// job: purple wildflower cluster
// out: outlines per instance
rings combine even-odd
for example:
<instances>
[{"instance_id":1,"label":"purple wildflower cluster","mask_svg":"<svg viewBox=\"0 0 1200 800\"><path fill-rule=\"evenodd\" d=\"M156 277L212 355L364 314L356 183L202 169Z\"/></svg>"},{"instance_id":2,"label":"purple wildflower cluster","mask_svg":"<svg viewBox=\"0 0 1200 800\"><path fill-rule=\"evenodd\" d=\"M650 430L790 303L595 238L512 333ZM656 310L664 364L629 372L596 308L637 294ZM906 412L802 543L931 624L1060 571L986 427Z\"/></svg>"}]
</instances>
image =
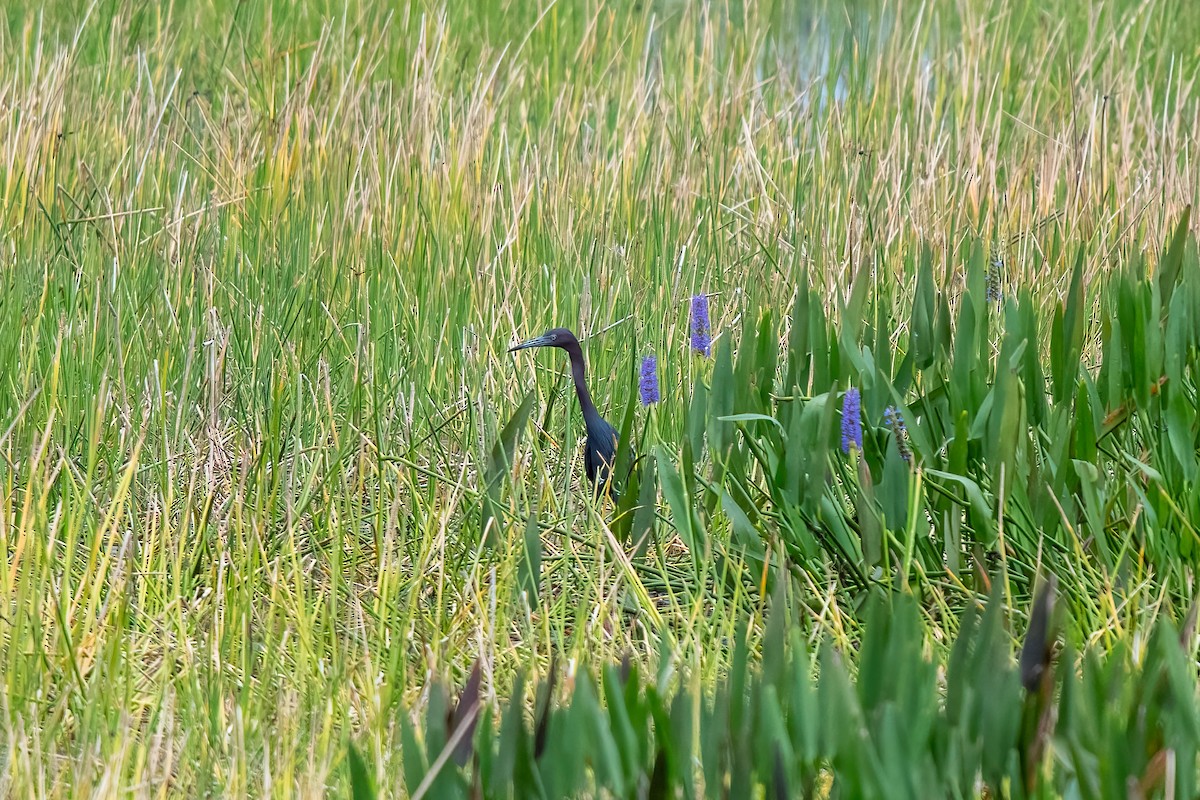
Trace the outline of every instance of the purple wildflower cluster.
<instances>
[{"instance_id":1,"label":"purple wildflower cluster","mask_svg":"<svg viewBox=\"0 0 1200 800\"><path fill-rule=\"evenodd\" d=\"M893 431L899 453L904 461L908 464L912 464L912 452L908 442L908 435L904 419L900 411L893 406L889 406L884 410L885 424Z\"/></svg>"},{"instance_id":2,"label":"purple wildflower cluster","mask_svg":"<svg viewBox=\"0 0 1200 800\"><path fill-rule=\"evenodd\" d=\"M657 363L655 355L646 355L642 361L640 372L639 386L641 403L646 406L659 402L660 395L657 372Z\"/></svg>"},{"instance_id":3,"label":"purple wildflower cluster","mask_svg":"<svg viewBox=\"0 0 1200 800\"><path fill-rule=\"evenodd\" d=\"M711 355L711 326L709 312L708 297L702 293L692 297L691 306L691 347L697 352L705 356Z\"/></svg>"},{"instance_id":4,"label":"purple wildflower cluster","mask_svg":"<svg viewBox=\"0 0 1200 800\"><path fill-rule=\"evenodd\" d=\"M861 418L861 399L859 389L850 386L845 392L843 398L841 429L842 438L841 442L843 452L848 454L852 446L861 452L863 444L863 436Z\"/></svg>"}]
</instances>

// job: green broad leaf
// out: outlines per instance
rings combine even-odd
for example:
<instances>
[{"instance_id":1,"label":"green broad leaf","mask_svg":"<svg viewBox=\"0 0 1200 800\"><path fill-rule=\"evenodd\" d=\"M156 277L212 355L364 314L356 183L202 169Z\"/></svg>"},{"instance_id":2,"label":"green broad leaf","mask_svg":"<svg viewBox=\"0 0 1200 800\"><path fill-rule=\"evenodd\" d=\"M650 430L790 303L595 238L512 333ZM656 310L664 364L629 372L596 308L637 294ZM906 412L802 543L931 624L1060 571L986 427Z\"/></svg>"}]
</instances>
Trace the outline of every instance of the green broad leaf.
<instances>
[{"instance_id":1,"label":"green broad leaf","mask_svg":"<svg viewBox=\"0 0 1200 800\"><path fill-rule=\"evenodd\" d=\"M758 349L758 331L753 322L756 317L755 312L747 311L741 315L741 332L737 347L737 358L733 365L732 375L733 391L731 409L760 410L765 407L759 404L752 388L755 378L755 361Z\"/></svg>"},{"instance_id":2,"label":"green broad leaf","mask_svg":"<svg viewBox=\"0 0 1200 800\"><path fill-rule=\"evenodd\" d=\"M424 780L429 780L428 789L430 796L452 798L460 795L461 774L452 768L452 762L443 763L441 767L435 767L439 757L446 747L450 733L448 726L451 715L450 700L446 690L440 682L434 682L429 689L425 716L424 739L426 759L431 771L436 770L432 777L427 774Z\"/></svg>"},{"instance_id":3,"label":"green broad leaf","mask_svg":"<svg viewBox=\"0 0 1200 800\"><path fill-rule=\"evenodd\" d=\"M867 600L864 618L864 636L858 659L858 672L856 689L858 700L866 714L870 715L873 710L889 699L890 687L896 665L892 660L889 646L892 618L892 609L878 590L871 592Z\"/></svg>"},{"instance_id":4,"label":"green broad leaf","mask_svg":"<svg viewBox=\"0 0 1200 800\"><path fill-rule=\"evenodd\" d=\"M1018 477L1016 466L1017 446L1023 434L1022 427L1022 416L1021 387L1019 379L1012 371L1005 371L997 381L995 399L996 407L992 415L990 432L995 460L993 468L997 472L1003 464L1006 481L1009 485Z\"/></svg>"},{"instance_id":5,"label":"green broad leaf","mask_svg":"<svg viewBox=\"0 0 1200 800\"><path fill-rule=\"evenodd\" d=\"M859 733L863 728L862 713L858 703L856 693L846 672L842 657L825 641L821 646L817 704L825 720L838 720L838 724L823 726L820 748L826 758L833 760L857 748Z\"/></svg>"},{"instance_id":6,"label":"green broad leaf","mask_svg":"<svg viewBox=\"0 0 1200 800\"><path fill-rule=\"evenodd\" d=\"M810 498L822 496L829 479L829 466L830 443L835 434L833 421L836 404L837 388L836 383L827 394L813 398L806 408L805 416L811 411L817 419L816 432L808 442L792 440L790 445L802 447L806 445L808 450L807 465L808 472L806 494Z\"/></svg>"},{"instance_id":7,"label":"green broad leaf","mask_svg":"<svg viewBox=\"0 0 1200 800\"><path fill-rule=\"evenodd\" d=\"M1192 302L1188 292L1179 292L1173 297L1163 336L1164 353L1163 364L1163 373L1172 387L1179 387L1183 380L1188 353L1193 343L1200 335L1196 330L1192 313L1198 304Z\"/></svg>"},{"instance_id":8,"label":"green broad leaf","mask_svg":"<svg viewBox=\"0 0 1200 800\"><path fill-rule=\"evenodd\" d=\"M977 408L969 430L969 440L982 440L987 438L992 416L992 410L996 400L997 387L993 386L985 396ZM968 413L964 409L963 414Z\"/></svg>"},{"instance_id":9,"label":"green broad leaf","mask_svg":"<svg viewBox=\"0 0 1200 800\"><path fill-rule=\"evenodd\" d=\"M777 432L770 428L766 434L760 437L746 434L743 426L743 438L744 450L735 450L733 455L738 458L736 464L726 471L736 490L743 499L751 496L747 491L749 459L753 459L761 468L765 474L773 476L773 484L777 484L786 481L787 467L780 454L786 447L787 435L781 431ZM773 496L777 495L777 486L772 484L770 488ZM789 415L792 420L798 419L800 414Z\"/></svg>"},{"instance_id":10,"label":"green broad leaf","mask_svg":"<svg viewBox=\"0 0 1200 800\"><path fill-rule=\"evenodd\" d=\"M945 364L954 347L953 328L953 314L947 293L941 291L938 298L938 309L934 332L936 344L935 351L935 357L939 363Z\"/></svg>"},{"instance_id":11,"label":"green broad leaf","mask_svg":"<svg viewBox=\"0 0 1200 800\"><path fill-rule=\"evenodd\" d=\"M914 379L913 368L914 364L911 352L905 354L899 366L896 370L891 382L896 391L902 395L906 393L912 388Z\"/></svg>"},{"instance_id":12,"label":"green broad leaf","mask_svg":"<svg viewBox=\"0 0 1200 800\"><path fill-rule=\"evenodd\" d=\"M744 428L740 428L742 436L735 447L731 448L726 462L722 465L721 482L735 500L757 521L760 515L754 498L758 495L757 487L752 486L753 467L752 460L762 464L764 475L773 476L777 473L779 462L777 454L782 447L782 431L771 427L764 436L758 437L748 435ZM769 489L770 494L775 495L774 491Z\"/></svg>"},{"instance_id":13,"label":"green broad leaf","mask_svg":"<svg viewBox=\"0 0 1200 800\"><path fill-rule=\"evenodd\" d=\"M962 487L966 494L973 524L979 537L980 543L990 548L995 542L995 531L992 523L993 515L990 506L978 484L973 480L964 476L932 469L926 469L924 474L937 478L956 483Z\"/></svg>"},{"instance_id":14,"label":"green broad leaf","mask_svg":"<svg viewBox=\"0 0 1200 800\"><path fill-rule=\"evenodd\" d=\"M960 301L958 322L955 327L953 345L953 362L951 368L951 385L954 391L949 396L952 411L965 410L973 411L978 404L978 400L975 394L975 374L986 369L986 365L979 361L979 347L977 335L977 317L974 305L967 296Z\"/></svg>"},{"instance_id":15,"label":"green broad leaf","mask_svg":"<svg viewBox=\"0 0 1200 800\"><path fill-rule=\"evenodd\" d=\"M1098 437L1092 410L1091 397L1085 382L1081 380L1077 387L1074 409L1074 447L1073 452L1074 458L1087 463L1095 463L1097 459L1097 447Z\"/></svg>"},{"instance_id":16,"label":"green broad leaf","mask_svg":"<svg viewBox=\"0 0 1200 800\"><path fill-rule=\"evenodd\" d=\"M694 798L695 754L693 750L694 742L694 722L692 698L688 693L682 691L677 693L671 704L669 733L671 764L671 769L675 785L681 787L685 798Z\"/></svg>"},{"instance_id":17,"label":"green broad leaf","mask_svg":"<svg viewBox=\"0 0 1200 800\"><path fill-rule=\"evenodd\" d=\"M1083 281L1084 277L1085 249L1081 247L1076 258L1068 293L1055 318L1056 324L1061 313L1061 329L1059 347L1052 347L1052 366L1054 395L1056 402L1062 402L1075 383L1080 369L1083 345L1089 311L1085 304Z\"/></svg>"},{"instance_id":18,"label":"green broad leaf","mask_svg":"<svg viewBox=\"0 0 1200 800\"><path fill-rule=\"evenodd\" d=\"M883 525L881 520L870 471L865 459L856 456L859 491L855 499L855 503L864 560L868 567L873 567L881 563L883 556Z\"/></svg>"},{"instance_id":19,"label":"green broad leaf","mask_svg":"<svg viewBox=\"0 0 1200 800\"><path fill-rule=\"evenodd\" d=\"M839 505L834 502L827 493L822 493L818 503L820 523L824 525L826 535L831 536L844 560L844 565L855 572L861 581L865 582L866 578L862 565L864 561L860 538L854 535L848 525Z\"/></svg>"},{"instance_id":20,"label":"green broad leaf","mask_svg":"<svg viewBox=\"0 0 1200 800\"><path fill-rule=\"evenodd\" d=\"M706 554L705 534L699 519L694 510L684 483L672 460L661 444L655 447L655 455L663 493L672 512L672 522L677 532L691 555L695 566L698 571Z\"/></svg>"},{"instance_id":21,"label":"green broad leaf","mask_svg":"<svg viewBox=\"0 0 1200 800\"><path fill-rule=\"evenodd\" d=\"M861 385L863 381L868 379L872 372L867 362L863 356L862 350L855 340L853 331L844 324L838 334L839 355L852 369L852 377L848 382L852 385Z\"/></svg>"},{"instance_id":22,"label":"green broad leaf","mask_svg":"<svg viewBox=\"0 0 1200 800\"><path fill-rule=\"evenodd\" d=\"M667 707L661 697L653 686L647 686L646 691L647 704L655 735L646 744L654 753L649 784L646 793L647 800L654 798L664 800L672 795L672 786L678 782L673 769L673 762L677 757L673 752L673 743L671 737L671 723Z\"/></svg>"},{"instance_id":23,"label":"green broad leaf","mask_svg":"<svg viewBox=\"0 0 1200 800\"><path fill-rule=\"evenodd\" d=\"M626 785L620 752L612 734L607 715L600 707L594 682L588 673L577 679L572 702L573 709L580 720L588 728L587 751L598 785L605 788L615 796L625 796Z\"/></svg>"},{"instance_id":24,"label":"green broad leaf","mask_svg":"<svg viewBox=\"0 0 1200 800\"><path fill-rule=\"evenodd\" d=\"M1097 382L1100 395L1107 409L1111 410L1116 408L1126 400L1127 396L1123 383L1126 370L1125 348L1120 317L1116 314L1112 314L1104 319L1103 360Z\"/></svg>"},{"instance_id":25,"label":"green broad leaf","mask_svg":"<svg viewBox=\"0 0 1200 800\"><path fill-rule=\"evenodd\" d=\"M748 689L752 682L749 661L750 653L747 622L744 617L738 620L734 633L734 649L729 672L728 737L731 766L731 785L745 783L748 778L744 761L746 747L753 720L753 711ZM737 796L747 796L743 792Z\"/></svg>"},{"instance_id":26,"label":"green broad leaf","mask_svg":"<svg viewBox=\"0 0 1200 800\"><path fill-rule=\"evenodd\" d=\"M720 488L721 506L723 512L730 521L733 542L748 555L761 565L765 557L765 550L761 535L747 515L724 487Z\"/></svg>"},{"instance_id":27,"label":"green broad leaf","mask_svg":"<svg viewBox=\"0 0 1200 800\"><path fill-rule=\"evenodd\" d=\"M1066 356L1065 324L1063 304L1060 304L1053 310L1050 329L1050 347L1049 351L1051 386L1054 402L1059 403L1063 402L1065 395L1065 390L1062 384L1068 371L1068 367L1064 360Z\"/></svg>"},{"instance_id":28,"label":"green broad leaf","mask_svg":"<svg viewBox=\"0 0 1200 800\"><path fill-rule=\"evenodd\" d=\"M738 392L733 372L731 336L724 336L718 341L711 387L708 394L708 419L706 430L710 452L717 458L723 458L731 439L732 426L720 420L734 411ZM694 454L698 456L700 451L693 449Z\"/></svg>"},{"instance_id":29,"label":"green broad leaf","mask_svg":"<svg viewBox=\"0 0 1200 800\"><path fill-rule=\"evenodd\" d=\"M792 655L787 699L788 705L788 726L795 753L800 757L806 770L813 768L819 757L822 722L817 703L817 692L810 677L811 659L809 649L799 630L793 626L790 632L790 648Z\"/></svg>"},{"instance_id":30,"label":"green broad leaf","mask_svg":"<svg viewBox=\"0 0 1200 800\"><path fill-rule=\"evenodd\" d=\"M1192 206L1188 205L1183 211L1167 250L1159 264L1157 272L1159 293L1164 311L1169 308L1172 295L1179 281L1189 229Z\"/></svg>"},{"instance_id":31,"label":"green broad leaf","mask_svg":"<svg viewBox=\"0 0 1200 800\"><path fill-rule=\"evenodd\" d=\"M790 677L787 673L788 647L790 643L788 632L791 627L788 600L788 586L786 582L781 582L770 592L770 604L766 616L765 630L761 645L762 660L761 681L764 685L785 686Z\"/></svg>"},{"instance_id":32,"label":"green broad leaf","mask_svg":"<svg viewBox=\"0 0 1200 800\"><path fill-rule=\"evenodd\" d=\"M804 440L805 424L810 404L806 403L803 408L793 411L786 434L783 438L782 461L776 475L775 486L786 507L800 506L806 496L806 483L805 479L809 458L808 448L798 444Z\"/></svg>"},{"instance_id":33,"label":"green broad leaf","mask_svg":"<svg viewBox=\"0 0 1200 800\"><path fill-rule=\"evenodd\" d=\"M351 794L353 800L374 800L376 796L372 780L366 765L352 741L348 746L347 756L350 774Z\"/></svg>"},{"instance_id":34,"label":"green broad leaf","mask_svg":"<svg viewBox=\"0 0 1200 800\"><path fill-rule=\"evenodd\" d=\"M428 696L425 712L425 723L424 734L427 763L432 764L445 745L448 738L447 721L449 714L449 700L446 690L439 681L434 681L429 687Z\"/></svg>"},{"instance_id":35,"label":"green broad leaf","mask_svg":"<svg viewBox=\"0 0 1200 800\"><path fill-rule=\"evenodd\" d=\"M1172 452L1183 471L1184 478L1189 482L1195 481L1197 473L1197 448L1195 428L1196 416L1196 408L1186 397L1183 390L1172 388L1168 393L1165 417L1167 436Z\"/></svg>"},{"instance_id":36,"label":"green broad leaf","mask_svg":"<svg viewBox=\"0 0 1200 800\"><path fill-rule=\"evenodd\" d=\"M1169 717L1171 728L1184 734L1183 738L1195 749L1200 743L1200 712L1195 701L1195 665L1179 644L1179 634L1167 620L1159 617L1151 647L1156 651L1163 677L1161 694L1166 698L1154 698L1163 715ZM1168 723L1164 719L1164 728Z\"/></svg>"},{"instance_id":37,"label":"green broad leaf","mask_svg":"<svg viewBox=\"0 0 1200 800\"><path fill-rule=\"evenodd\" d=\"M546 749L536 761L538 775L548 798L572 797L578 794L586 778L586 731L581 730L581 724L573 706L565 709L556 708L548 723L550 732L547 738Z\"/></svg>"},{"instance_id":38,"label":"green broad leaf","mask_svg":"<svg viewBox=\"0 0 1200 800\"><path fill-rule=\"evenodd\" d=\"M617 670L609 665L602 672L602 681L607 710L608 727L618 754L621 767L621 782L626 785L635 777L641 760L639 744L622 683Z\"/></svg>"},{"instance_id":39,"label":"green broad leaf","mask_svg":"<svg viewBox=\"0 0 1200 800\"><path fill-rule=\"evenodd\" d=\"M700 716L695 730L698 747L697 757L700 763L705 787L723 787L726 777L727 748L731 735L729 721L730 685L728 681L718 684L711 703L702 704ZM710 792L709 797L715 796Z\"/></svg>"},{"instance_id":40,"label":"green broad leaf","mask_svg":"<svg viewBox=\"0 0 1200 800\"><path fill-rule=\"evenodd\" d=\"M1036 309L1028 289L1022 289L1019 295L1016 326L1017 332L1025 346L1021 352L1020 363L1013 366L1021 377L1026 409L1026 419L1030 425L1039 426L1045 422L1047 413L1046 390L1046 383L1040 359L1040 349L1038 339L1038 321Z\"/></svg>"},{"instance_id":41,"label":"green broad leaf","mask_svg":"<svg viewBox=\"0 0 1200 800\"><path fill-rule=\"evenodd\" d=\"M1145 407L1140 386L1145 378L1145 344L1140 311L1140 286L1127 274L1119 277L1116 283L1115 298L1116 302L1115 315L1119 327L1114 328L1114 336L1124 354L1120 376L1121 397L1136 397L1140 406Z\"/></svg>"},{"instance_id":42,"label":"green broad leaf","mask_svg":"<svg viewBox=\"0 0 1200 800\"><path fill-rule=\"evenodd\" d=\"M654 534L654 527L657 514L658 492L658 485L656 467L657 459L645 459L640 464L641 473L638 477L639 490L637 504L633 512L629 538L634 543L635 558L642 559Z\"/></svg>"},{"instance_id":43,"label":"green broad leaf","mask_svg":"<svg viewBox=\"0 0 1200 800\"><path fill-rule=\"evenodd\" d=\"M903 530L907 523L909 512L909 497L913 471L909 464L904 461L893 437L885 451L881 481L875 492L879 507L886 527L891 530Z\"/></svg>"},{"instance_id":44,"label":"green broad leaf","mask_svg":"<svg viewBox=\"0 0 1200 800\"><path fill-rule=\"evenodd\" d=\"M481 526L481 535L490 546L495 546L497 542L496 528L501 522L501 507L500 498L504 477L509 473L518 443L535 402L535 391L530 391L509 421L502 430L498 441L493 445L485 472L483 504Z\"/></svg>"},{"instance_id":45,"label":"green broad leaf","mask_svg":"<svg viewBox=\"0 0 1200 800\"><path fill-rule=\"evenodd\" d=\"M540 527L537 513L531 513L528 518L524 533L522 558L519 562L516 587L518 592L524 592L530 609L537 609L539 601L542 554L542 544L540 536Z\"/></svg>"},{"instance_id":46,"label":"green broad leaf","mask_svg":"<svg viewBox=\"0 0 1200 800\"><path fill-rule=\"evenodd\" d=\"M534 800L547 800L547 795L533 748L533 744L529 736L519 736L515 742L515 751L511 785L505 789L503 795Z\"/></svg>"},{"instance_id":47,"label":"green broad leaf","mask_svg":"<svg viewBox=\"0 0 1200 800\"><path fill-rule=\"evenodd\" d=\"M760 312L757 336L757 348L745 388L750 392L752 397L756 394L758 408L768 409L771 403L771 395L774 388L779 358L779 336L771 309L767 308Z\"/></svg>"},{"instance_id":48,"label":"green broad leaf","mask_svg":"<svg viewBox=\"0 0 1200 800\"><path fill-rule=\"evenodd\" d=\"M954 420L954 436L948 447L948 471L955 474L965 474L967 470L968 451L971 434L968 423L968 412L964 410L957 414Z\"/></svg>"},{"instance_id":49,"label":"green broad leaf","mask_svg":"<svg viewBox=\"0 0 1200 800\"><path fill-rule=\"evenodd\" d=\"M614 535L620 543L628 544L632 538L631 532L634 514L638 507L638 503L641 493L641 477L643 470L642 464L639 460L631 466L616 502L616 510L611 525Z\"/></svg>"},{"instance_id":50,"label":"green broad leaf","mask_svg":"<svg viewBox=\"0 0 1200 800\"><path fill-rule=\"evenodd\" d=\"M814 393L819 392L829 386L837 374L835 366L832 362L834 354L833 348L829 347L829 336L824 307L820 302L814 302L810 308L810 330L812 369L812 384Z\"/></svg>"},{"instance_id":51,"label":"green broad leaf","mask_svg":"<svg viewBox=\"0 0 1200 800\"><path fill-rule=\"evenodd\" d=\"M971 688L970 660L971 652L979 622L978 612L974 604L967 604L959 623L958 635L952 646L946 667L945 711L946 719L956 726L963 721L970 712Z\"/></svg>"},{"instance_id":52,"label":"green broad leaf","mask_svg":"<svg viewBox=\"0 0 1200 800\"><path fill-rule=\"evenodd\" d=\"M476 759L471 778L471 797L477 797L483 793L483 787L491 785L490 777L494 768L495 751L492 746L495 714L493 706L489 704L483 704L479 713L477 728L483 732L478 738L474 752Z\"/></svg>"},{"instance_id":53,"label":"green broad leaf","mask_svg":"<svg viewBox=\"0 0 1200 800\"><path fill-rule=\"evenodd\" d=\"M667 800L673 796L671 787L673 782L670 767L671 758L668 754L665 746L660 744L656 752L648 788L645 795L648 800Z\"/></svg>"},{"instance_id":54,"label":"green broad leaf","mask_svg":"<svg viewBox=\"0 0 1200 800\"><path fill-rule=\"evenodd\" d=\"M910 322L910 354L916 367L923 370L932 365L936 354L936 344L934 327L936 308L936 297L932 266L932 254L928 242L922 242L919 257L918 274L913 303L912 316Z\"/></svg>"},{"instance_id":55,"label":"green broad leaf","mask_svg":"<svg viewBox=\"0 0 1200 800\"><path fill-rule=\"evenodd\" d=\"M808 286L808 275L806 269L801 278L792 309L787 359L787 372L785 388L790 390L795 387L807 387L811 369L811 352L808 344L810 331L809 310L811 291Z\"/></svg>"},{"instance_id":56,"label":"green broad leaf","mask_svg":"<svg viewBox=\"0 0 1200 800\"><path fill-rule=\"evenodd\" d=\"M533 745L533 756L535 760L540 759L544 754L546 746L549 740L549 730L554 708L554 693L558 674L556 654L552 653L546 678L539 685L536 692Z\"/></svg>"},{"instance_id":57,"label":"green broad leaf","mask_svg":"<svg viewBox=\"0 0 1200 800\"><path fill-rule=\"evenodd\" d=\"M721 422L731 422L735 423L761 421L771 423L783 433L783 427L777 418L769 415L756 413L742 413L723 416L718 418Z\"/></svg>"},{"instance_id":58,"label":"green broad leaf","mask_svg":"<svg viewBox=\"0 0 1200 800\"><path fill-rule=\"evenodd\" d=\"M518 672L510 696L510 703L502 718L499 734L497 738L498 750L488 784L491 796L505 797L510 795L514 779L519 743L526 742L525 748L532 757L532 752L527 742L529 737L524 722L524 709L525 677L523 672ZM415 789L417 784L409 783L410 789Z\"/></svg>"},{"instance_id":59,"label":"green broad leaf","mask_svg":"<svg viewBox=\"0 0 1200 800\"><path fill-rule=\"evenodd\" d=\"M416 736L415 728L406 711L401 711L398 717L398 726L400 730L401 760L405 785L410 794L416 790L423 780L428 769L424 756L424 749L420 744Z\"/></svg>"},{"instance_id":60,"label":"green broad leaf","mask_svg":"<svg viewBox=\"0 0 1200 800\"><path fill-rule=\"evenodd\" d=\"M868 261L864 259L856 268L849 296L846 303L843 319L845 326L856 332L861 332L867 300L871 293L871 288L874 283L872 271Z\"/></svg>"},{"instance_id":61,"label":"green broad leaf","mask_svg":"<svg viewBox=\"0 0 1200 800\"><path fill-rule=\"evenodd\" d=\"M1165 482L1161 473L1150 465L1140 460L1132 454L1127 452L1122 452L1124 459L1132 468L1135 472L1139 473L1150 482L1161 484Z\"/></svg>"},{"instance_id":62,"label":"green broad leaf","mask_svg":"<svg viewBox=\"0 0 1200 800\"><path fill-rule=\"evenodd\" d=\"M776 797L792 797L787 787L790 783L787 766L794 763L795 758L776 687L768 684L760 694L756 716L758 721L754 752L758 774L763 783L774 786Z\"/></svg>"}]
</instances>

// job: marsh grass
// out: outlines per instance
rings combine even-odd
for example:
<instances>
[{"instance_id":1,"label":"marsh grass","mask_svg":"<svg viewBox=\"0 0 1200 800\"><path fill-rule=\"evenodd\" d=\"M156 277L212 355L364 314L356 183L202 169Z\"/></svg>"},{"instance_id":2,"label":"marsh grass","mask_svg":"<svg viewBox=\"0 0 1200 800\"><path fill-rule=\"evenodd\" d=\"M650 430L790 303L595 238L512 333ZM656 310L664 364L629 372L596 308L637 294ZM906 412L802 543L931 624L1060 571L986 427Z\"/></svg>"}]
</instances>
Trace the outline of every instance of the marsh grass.
<instances>
[{"instance_id":1,"label":"marsh grass","mask_svg":"<svg viewBox=\"0 0 1200 800\"><path fill-rule=\"evenodd\" d=\"M868 274L874 299L906 319L917 276L912 255L924 241L934 250L937 285L958 292L971 242L990 242L1003 256L1003 286L1027 288L1046 326L1069 281L1075 244L1084 244L1089 299L1133 253L1155 259L1182 207L1197 200L1196 12L1185 2L1026 3L820 4L803 13L784 3L408 3L391 13L371 3L213 3L156 7L128 2L8 7L0 31L0 226L4 229L0 297L0 477L4 794L60 796L319 795L344 782L344 741L353 733L382 793L401 795L399 715L424 708L431 677L459 682L480 657L485 699L507 696L517 669L564 653L570 669L625 653L701 687L724 669L736 626L760 627L763 600L739 563L696 565L663 519L643 559L631 559L613 533L608 512L578 491L580 422L561 362L510 358L504 351L515 339L561 323L582 334L597 403L614 420L635 400L636 366L643 352L657 352L662 402L634 418L641 453L683 442L691 392L715 367L689 351L689 297L709 293L715 347L736 334L750 308L786 310L806 274L830 309L841 306L856 275ZM1088 563L1071 579L1103 597L1079 624L1094 635L1136 639L1166 598L1151 573L1119 586ZM834 573L795 575L807 640L858 641L858 615ZM487 457L528 390L537 392L532 421L516 445L490 547L479 526ZM933 641L972 593L947 582L926 609ZM540 548L540 602L519 596L531 541ZM1085 359L1097 360L1098 321L1091 320Z\"/></svg>"}]
</instances>

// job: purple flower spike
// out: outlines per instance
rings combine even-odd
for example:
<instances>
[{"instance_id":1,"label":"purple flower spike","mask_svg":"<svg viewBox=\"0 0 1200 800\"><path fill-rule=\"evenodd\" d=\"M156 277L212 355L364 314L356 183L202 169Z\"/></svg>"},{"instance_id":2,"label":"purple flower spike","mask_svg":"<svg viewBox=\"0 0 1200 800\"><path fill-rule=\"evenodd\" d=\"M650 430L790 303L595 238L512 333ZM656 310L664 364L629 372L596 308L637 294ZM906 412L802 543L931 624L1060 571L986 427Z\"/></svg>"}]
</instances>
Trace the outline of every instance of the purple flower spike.
<instances>
[{"instance_id":1,"label":"purple flower spike","mask_svg":"<svg viewBox=\"0 0 1200 800\"><path fill-rule=\"evenodd\" d=\"M852 446L861 452L863 443L863 436L861 420L861 400L859 390L853 387L849 387L844 394L843 403L841 428L843 452L848 454Z\"/></svg>"},{"instance_id":2,"label":"purple flower spike","mask_svg":"<svg viewBox=\"0 0 1200 800\"><path fill-rule=\"evenodd\" d=\"M987 302L994 302L998 304L1003 300L1003 296L1001 284L1002 271L1005 265L1003 260L998 253L993 257L986 275L986 298Z\"/></svg>"},{"instance_id":3,"label":"purple flower spike","mask_svg":"<svg viewBox=\"0 0 1200 800\"><path fill-rule=\"evenodd\" d=\"M709 315L708 297L702 293L692 297L691 306L691 347L697 352L708 357L711 353L711 327Z\"/></svg>"},{"instance_id":4,"label":"purple flower spike","mask_svg":"<svg viewBox=\"0 0 1200 800\"><path fill-rule=\"evenodd\" d=\"M912 452L909 446L906 426L901 412L893 406L888 406L885 410L885 423L893 430L899 454L904 461L911 465L912 461Z\"/></svg>"},{"instance_id":5,"label":"purple flower spike","mask_svg":"<svg viewBox=\"0 0 1200 800\"><path fill-rule=\"evenodd\" d=\"M643 359L641 364L639 386L641 403L646 406L659 402L660 396L658 381L656 356L647 354Z\"/></svg>"}]
</instances>

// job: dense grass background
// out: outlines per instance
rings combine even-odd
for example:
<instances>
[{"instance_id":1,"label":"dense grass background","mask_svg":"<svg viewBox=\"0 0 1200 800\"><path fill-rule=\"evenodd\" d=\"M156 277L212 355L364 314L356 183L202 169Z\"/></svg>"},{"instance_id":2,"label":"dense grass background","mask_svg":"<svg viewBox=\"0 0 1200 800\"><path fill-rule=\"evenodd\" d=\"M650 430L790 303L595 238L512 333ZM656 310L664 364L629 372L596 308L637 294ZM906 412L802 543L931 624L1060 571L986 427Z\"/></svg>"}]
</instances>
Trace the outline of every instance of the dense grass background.
<instances>
[{"instance_id":1,"label":"dense grass background","mask_svg":"<svg viewBox=\"0 0 1200 800\"><path fill-rule=\"evenodd\" d=\"M723 670L736 626L760 627L763 599L750 583L699 576L664 510L646 560L633 563L609 530L607 512L580 493L579 417L557 356L505 353L515 339L567 324L584 336L597 403L617 423L630 400L641 355L658 354L664 402L635 416L640 446L678 452L694 387L710 378L714 363L688 352L688 297L710 293L718 342L738 335L744 316L769 307L785 319L804 278L835 317L857 275L868 274L873 305L909 318L922 243L931 248L935 281L952 298L963 289L969 252L994 252L1005 291L1027 290L1046 329L1082 247L1090 320L1084 364L1099 363L1100 297L1117 267L1137 258L1155 264L1184 207L1196 201L1200 11L1184 0L1077 2L787 3L410 3L390 11L368 2L211 2L154 4L101 0L6 8L0 33L0 454L4 793L15 795L321 794L341 777L345 738L353 733L385 776L397 751L396 716L423 705L430 676L459 681L479 656L485 697L506 697L519 665L616 659L626 651L657 669L667 652L682 679L702 687ZM1074 636L1085 643L1137 639L1161 611L1176 615L1194 592L1190 564L1158 572L1136 562L1120 577L1090 564L1073 579ZM859 601L832 570L802 569L792 576L805 639L857 642ZM481 474L501 430L533 388L535 432L519 443L491 548L480 534ZM925 597L931 648L943 647L953 614L983 588L945 580ZM540 604L520 599L530 517L542 543Z\"/></svg>"}]
</instances>

